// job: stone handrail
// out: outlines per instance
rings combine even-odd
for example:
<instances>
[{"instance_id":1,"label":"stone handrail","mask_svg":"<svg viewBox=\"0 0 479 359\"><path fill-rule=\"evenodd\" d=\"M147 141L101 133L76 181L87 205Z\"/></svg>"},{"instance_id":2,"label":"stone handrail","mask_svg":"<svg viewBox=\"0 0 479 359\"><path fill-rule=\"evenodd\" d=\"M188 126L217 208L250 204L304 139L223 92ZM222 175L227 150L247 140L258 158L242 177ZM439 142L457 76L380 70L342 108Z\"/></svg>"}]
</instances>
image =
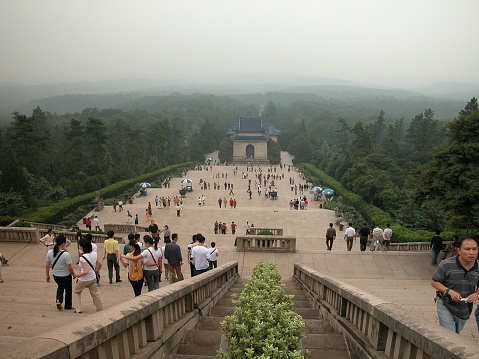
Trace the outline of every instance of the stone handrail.
<instances>
[{"instance_id":1,"label":"stone handrail","mask_svg":"<svg viewBox=\"0 0 479 359\"><path fill-rule=\"evenodd\" d=\"M237 251L259 251L282 252L296 252L296 237L270 236L272 235L249 235L247 236L242 236L236 237Z\"/></svg>"},{"instance_id":2,"label":"stone handrail","mask_svg":"<svg viewBox=\"0 0 479 359\"><path fill-rule=\"evenodd\" d=\"M430 242L406 242L404 243L390 243L389 247L389 251L430 251L431 249ZM452 243L452 241L443 241L443 245L444 249L447 244Z\"/></svg>"},{"instance_id":3,"label":"stone handrail","mask_svg":"<svg viewBox=\"0 0 479 359\"><path fill-rule=\"evenodd\" d=\"M336 332L342 333L345 337L353 358L379 358L426 359L437 358L448 359L471 358L476 357L479 350L479 343L475 340L457 335L433 322L428 323L410 312L388 301L376 297L355 287L315 271L301 264L294 264L294 278L312 299L315 306L332 325Z\"/></svg>"},{"instance_id":4,"label":"stone handrail","mask_svg":"<svg viewBox=\"0 0 479 359\"><path fill-rule=\"evenodd\" d=\"M146 293L100 312L76 320L70 324L58 328L33 338L29 338L13 347L2 350L1 357L12 358L130 358L133 354L136 358L159 357L170 352L180 343L186 330L194 328L198 322L201 313L207 313L226 292L238 277L238 262L230 262L204 274Z\"/></svg>"},{"instance_id":5,"label":"stone handrail","mask_svg":"<svg viewBox=\"0 0 479 359\"><path fill-rule=\"evenodd\" d=\"M250 228L250 235L256 235L260 232L264 230L266 230L272 232L273 235L278 236L282 236L283 234L283 228L261 228L254 227Z\"/></svg>"},{"instance_id":6,"label":"stone handrail","mask_svg":"<svg viewBox=\"0 0 479 359\"><path fill-rule=\"evenodd\" d=\"M47 229L43 228L14 227L13 227L0 227L0 241L28 243L37 244L39 239L47 234ZM66 238L72 242L76 242L76 236L75 232L54 230L54 235L63 234ZM106 238L106 234L96 234L92 233L92 242L97 243L103 243ZM120 242L118 243L124 243L124 237L115 235L114 238Z\"/></svg>"},{"instance_id":7,"label":"stone handrail","mask_svg":"<svg viewBox=\"0 0 479 359\"><path fill-rule=\"evenodd\" d=\"M111 230L115 232L116 233L132 233L145 232L149 232L148 227L138 225L130 224L105 224L104 227L104 231L107 232Z\"/></svg>"}]
</instances>

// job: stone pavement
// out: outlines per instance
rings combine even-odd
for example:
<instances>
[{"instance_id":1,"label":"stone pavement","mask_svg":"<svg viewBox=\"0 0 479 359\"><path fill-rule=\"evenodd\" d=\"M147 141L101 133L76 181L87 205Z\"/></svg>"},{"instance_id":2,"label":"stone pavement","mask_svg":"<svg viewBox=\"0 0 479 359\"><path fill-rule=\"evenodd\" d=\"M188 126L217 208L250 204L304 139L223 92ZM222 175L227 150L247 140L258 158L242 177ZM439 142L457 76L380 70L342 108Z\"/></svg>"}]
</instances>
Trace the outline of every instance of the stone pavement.
<instances>
[{"instance_id":1,"label":"stone pavement","mask_svg":"<svg viewBox=\"0 0 479 359\"><path fill-rule=\"evenodd\" d=\"M257 262L263 260L276 263L282 276L288 277L292 275L294 263L302 263L320 272L337 278L413 311L420 318L430 322L432 326L437 325L437 317L433 300L434 291L430 285L430 279L434 268L429 264L430 253L418 253L396 252L383 253L359 252L359 243L355 243L352 251L347 253L342 231L339 232L331 252L326 251L325 232L330 222L335 222L334 212L320 208L307 193L310 204L307 210L289 210L289 201L298 197L290 190L289 177L294 177L296 184L303 183L297 172L277 169L276 174L284 174L284 179L274 181L278 191L278 200L270 200L258 195L254 188L255 172L248 173L252 183L253 196L250 201L247 192L248 179L241 179L241 173L246 170L246 166L238 166L238 175L233 175L234 166L214 166L212 171L191 171L184 177L193 180L193 192L187 193L181 216L177 217L175 208L155 209L155 196L176 196L181 185L179 177L171 180L171 188L150 188L147 195L135 199L133 204L124 204L124 212L114 212L113 208L108 206L95 214L99 217L101 226L106 223L126 223L128 209L134 215L138 213L141 225L147 226L144 214L149 201L153 208L152 219L160 226L169 225L171 232L179 234L179 242L186 260L186 246L191 240L192 235L199 232L205 236L208 243L215 241L219 252L218 262L223 263L233 260L239 261L241 275L247 277ZM57 311L55 305L56 284L45 282L45 250L44 246L1 242L0 251L10 260L9 265L1 268L4 282L0 284L0 346L13 345L23 337L31 337L74 320L79 316L94 315L94 307L87 292L83 293L83 315L64 311ZM238 226L238 234L244 234L243 226L248 221L258 227L284 228L284 236L297 236L297 253L236 253L233 234L214 234L213 228L216 220L230 224L233 220ZM123 282L108 285L106 262L101 270L102 284L99 291L106 308L133 297L133 290L128 282L126 269L121 267ZM461 335L479 337L473 316ZM220 198L237 199L237 207L232 210L229 205L220 209L216 201ZM211 182L211 190L200 190L199 179ZM234 196L224 189L224 181L234 183ZM198 206L198 199L202 194L206 197L206 206ZM291 157L283 152L282 163L291 163ZM187 264L183 266L184 277L189 277L189 268ZM222 185L220 190L213 190L214 181ZM77 261L76 249L72 249L72 258ZM103 245L99 244L99 255L103 255ZM160 286L169 285L163 281ZM268 173L264 166L263 173ZM214 178L218 173L220 178Z\"/></svg>"}]
</instances>

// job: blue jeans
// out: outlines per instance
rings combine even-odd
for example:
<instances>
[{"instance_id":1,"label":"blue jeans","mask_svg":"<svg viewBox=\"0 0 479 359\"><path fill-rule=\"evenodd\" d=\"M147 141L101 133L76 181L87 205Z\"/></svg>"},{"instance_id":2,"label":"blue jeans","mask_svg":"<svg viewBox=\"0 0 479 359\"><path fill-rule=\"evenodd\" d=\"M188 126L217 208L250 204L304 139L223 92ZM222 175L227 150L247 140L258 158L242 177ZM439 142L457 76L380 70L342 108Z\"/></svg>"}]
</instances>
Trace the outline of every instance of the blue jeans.
<instances>
[{"instance_id":1,"label":"blue jeans","mask_svg":"<svg viewBox=\"0 0 479 359\"><path fill-rule=\"evenodd\" d=\"M438 256L440 252L438 251L432 250L432 258L431 265L436 265Z\"/></svg>"},{"instance_id":2,"label":"blue jeans","mask_svg":"<svg viewBox=\"0 0 479 359\"><path fill-rule=\"evenodd\" d=\"M476 322L478 329L479 332L479 305L476 309L475 314Z\"/></svg>"},{"instance_id":3,"label":"blue jeans","mask_svg":"<svg viewBox=\"0 0 479 359\"><path fill-rule=\"evenodd\" d=\"M442 299L438 297L436 303L439 322L441 326L454 332L458 334L463 328L467 320L468 319L461 319L454 315L445 307ZM476 317L477 319L478 312L476 309Z\"/></svg>"}]
</instances>

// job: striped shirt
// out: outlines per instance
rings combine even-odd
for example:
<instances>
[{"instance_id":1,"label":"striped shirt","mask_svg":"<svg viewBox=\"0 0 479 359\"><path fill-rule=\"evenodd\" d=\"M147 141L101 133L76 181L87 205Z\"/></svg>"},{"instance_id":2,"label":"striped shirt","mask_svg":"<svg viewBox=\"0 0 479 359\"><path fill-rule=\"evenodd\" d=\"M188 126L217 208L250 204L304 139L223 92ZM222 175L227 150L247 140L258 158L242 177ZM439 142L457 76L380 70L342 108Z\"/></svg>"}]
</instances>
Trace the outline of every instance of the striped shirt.
<instances>
[{"instance_id":1,"label":"striped shirt","mask_svg":"<svg viewBox=\"0 0 479 359\"><path fill-rule=\"evenodd\" d=\"M477 259L473 267L467 271L459 261L459 256L455 256L441 261L438 267L432 276L432 280L441 283L445 286L459 293L464 298L472 294L475 290L479 280L479 268ZM452 301L449 303L444 302L444 304L449 311L454 315L462 319L468 319L472 310L472 303L458 302Z\"/></svg>"}]
</instances>

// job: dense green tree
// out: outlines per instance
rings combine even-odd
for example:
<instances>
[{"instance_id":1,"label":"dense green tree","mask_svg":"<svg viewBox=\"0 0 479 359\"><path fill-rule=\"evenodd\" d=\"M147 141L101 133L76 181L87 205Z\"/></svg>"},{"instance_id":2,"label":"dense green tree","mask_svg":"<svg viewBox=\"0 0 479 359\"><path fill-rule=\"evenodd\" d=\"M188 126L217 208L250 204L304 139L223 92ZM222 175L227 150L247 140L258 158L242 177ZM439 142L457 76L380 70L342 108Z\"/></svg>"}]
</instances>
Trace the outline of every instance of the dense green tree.
<instances>
[{"instance_id":1,"label":"dense green tree","mask_svg":"<svg viewBox=\"0 0 479 359\"><path fill-rule=\"evenodd\" d=\"M440 146L436 149L432 160L419 169L415 184L415 198L419 201L431 201L435 200L434 204L440 208L444 208L452 218L453 222L458 223L468 229L479 229L479 110L473 109L468 109L461 114L453 121L447 124L449 138L446 144Z\"/></svg>"},{"instance_id":2,"label":"dense green tree","mask_svg":"<svg viewBox=\"0 0 479 359\"><path fill-rule=\"evenodd\" d=\"M108 158L108 154L106 150L107 136L107 128L104 124L101 119L89 117L85 126L84 139L84 145L86 149L85 154L87 166L85 169L86 173L91 176L96 175L103 172L104 168L109 168Z\"/></svg>"},{"instance_id":3,"label":"dense green tree","mask_svg":"<svg viewBox=\"0 0 479 359\"><path fill-rule=\"evenodd\" d=\"M218 154L219 160L220 162L224 162L231 163L233 159L233 141L228 137L222 140L219 145L219 150Z\"/></svg>"},{"instance_id":4,"label":"dense green tree","mask_svg":"<svg viewBox=\"0 0 479 359\"><path fill-rule=\"evenodd\" d=\"M357 157L361 158L366 156L372 152L373 148L373 141L372 137L371 132L366 129L363 125L363 121L357 121L351 131L355 136L351 143L350 153Z\"/></svg>"},{"instance_id":5,"label":"dense green tree","mask_svg":"<svg viewBox=\"0 0 479 359\"><path fill-rule=\"evenodd\" d=\"M475 97L473 97L466 105L464 109L460 111L460 115L469 115L472 111L477 110L479 109L478 104L477 98Z\"/></svg>"},{"instance_id":6,"label":"dense green tree","mask_svg":"<svg viewBox=\"0 0 479 359\"><path fill-rule=\"evenodd\" d=\"M271 164L279 164L281 161L281 149L279 145L275 140L269 139L268 143L267 144L267 150L268 158Z\"/></svg>"}]
</instances>

